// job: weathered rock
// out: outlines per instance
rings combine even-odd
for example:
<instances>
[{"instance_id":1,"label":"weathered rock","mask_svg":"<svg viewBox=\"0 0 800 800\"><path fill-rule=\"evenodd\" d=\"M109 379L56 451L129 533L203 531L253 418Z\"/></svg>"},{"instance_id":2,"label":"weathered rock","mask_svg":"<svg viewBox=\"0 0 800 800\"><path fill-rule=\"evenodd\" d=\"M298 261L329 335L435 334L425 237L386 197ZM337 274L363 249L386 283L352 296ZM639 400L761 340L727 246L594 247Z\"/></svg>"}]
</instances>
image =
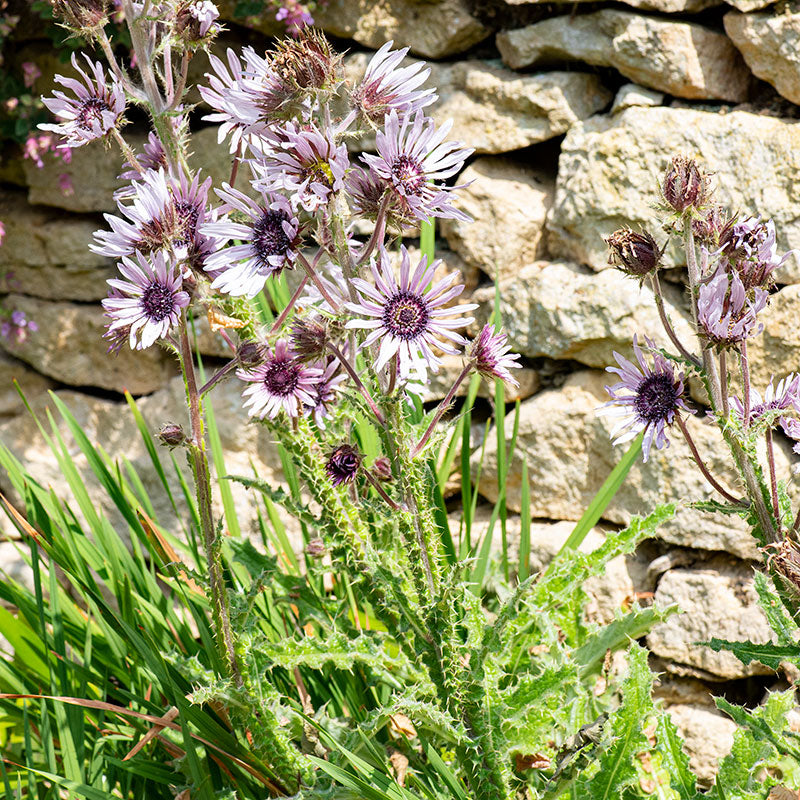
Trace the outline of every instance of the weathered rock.
<instances>
[{"instance_id":1,"label":"weathered rock","mask_svg":"<svg viewBox=\"0 0 800 800\"><path fill-rule=\"evenodd\" d=\"M107 321L100 306L48 301L20 295L9 295L4 302L5 308L21 310L38 325L38 331L27 336L23 342L4 341L3 348L45 375L70 386L91 386L119 392L126 389L135 395L149 393L163 386L176 371L173 359L157 346L135 352L124 346L116 357L106 353L109 342L102 338Z\"/></svg>"},{"instance_id":2,"label":"weathered rock","mask_svg":"<svg viewBox=\"0 0 800 800\"><path fill-rule=\"evenodd\" d=\"M106 281L114 272L113 262L88 250L88 244L92 241L92 234L99 226L97 220L55 213L43 208L28 205L23 192L2 190L0 194L0 217L5 227L5 236L0 252L0 269L3 289L51 299L95 300L105 296L107 291Z\"/></svg>"},{"instance_id":3,"label":"weathered rock","mask_svg":"<svg viewBox=\"0 0 800 800\"><path fill-rule=\"evenodd\" d=\"M665 707L685 743L685 750L689 756L690 767L701 781L711 783L716 775L719 761L729 753L732 747L736 724L728 717L715 709L700 705L675 704Z\"/></svg>"},{"instance_id":4,"label":"weathered rock","mask_svg":"<svg viewBox=\"0 0 800 800\"><path fill-rule=\"evenodd\" d=\"M464 363L460 356L453 356L445 354L442 358L443 364L438 373L429 373L423 396L423 402L429 402L439 400L445 397L460 373ZM533 395L539 390L540 381L538 372L530 368L513 369L513 376L519 384L518 388L506 384L505 391L505 402L514 402L518 399L525 399ZM478 397L494 397L494 387L483 380L478 388ZM469 387L469 378L461 384L455 396L461 397L467 394Z\"/></svg>"},{"instance_id":5,"label":"weathered rock","mask_svg":"<svg viewBox=\"0 0 800 800\"><path fill-rule=\"evenodd\" d=\"M480 153L500 153L523 148L562 134L576 121L587 118L605 107L611 99L611 94L602 85L597 76L582 72L566 72L558 71L521 75L502 67L499 61L468 60L449 64L430 64L431 73L426 85L437 89L439 100L426 110L439 126L451 118L454 126L448 138L462 141ZM356 82L365 71L369 58L368 54L356 54L347 60L347 74ZM374 150L374 136L351 142L354 150Z\"/></svg>"},{"instance_id":6,"label":"weathered rock","mask_svg":"<svg viewBox=\"0 0 800 800\"><path fill-rule=\"evenodd\" d=\"M800 372L800 328L797 323L800 318L800 284L785 287L771 296L769 306L759 315L759 319L764 325L764 332L748 341L748 360L754 385L762 394L772 376L779 379L789 372Z\"/></svg>"},{"instance_id":7,"label":"weathered rock","mask_svg":"<svg viewBox=\"0 0 800 800\"><path fill-rule=\"evenodd\" d=\"M690 13L695 13L720 4L719 0L622 0L628 5L647 11L656 11L670 14L683 12ZM507 5L512 6L533 5L544 4L545 0L503 0ZM577 0L577 2L591 2L591 0ZM567 3L562 0L563 4Z\"/></svg>"},{"instance_id":8,"label":"weathered rock","mask_svg":"<svg viewBox=\"0 0 800 800\"><path fill-rule=\"evenodd\" d=\"M635 84L626 84L619 89L614 99L611 110L612 114L618 113L628 108L638 106L654 107L663 105L664 101L664 94Z\"/></svg>"},{"instance_id":9,"label":"weathered rock","mask_svg":"<svg viewBox=\"0 0 800 800\"><path fill-rule=\"evenodd\" d=\"M533 65L575 60L598 66L610 66L637 83L679 97L694 99L716 99L742 103L748 97L750 74L738 51L723 34L693 23L677 22L621 11L606 9L589 15L553 17L523 28L497 34L497 44L506 65L516 69Z\"/></svg>"},{"instance_id":10,"label":"weathered rock","mask_svg":"<svg viewBox=\"0 0 800 800\"><path fill-rule=\"evenodd\" d=\"M771 674L771 670L753 661L746 666L730 652L715 652L708 647L699 645L715 637L735 641L749 640L755 643L769 642L772 634L768 623L757 601L757 596L753 586L753 570L751 566L734 561L727 557L717 557L701 567L668 570L660 579L655 594L655 601L659 606L678 605L684 614L672 616L655 627L647 636L648 647L658 656L678 663L696 667L724 679L733 679L756 674Z\"/></svg>"},{"instance_id":11,"label":"weathered rock","mask_svg":"<svg viewBox=\"0 0 800 800\"><path fill-rule=\"evenodd\" d=\"M451 249L458 253L467 263L482 270L493 278L499 273L501 277L508 277L541 255L546 214L551 206L554 190L554 181L546 174L529 169L506 158L486 157L477 160L458 176L458 184L470 184L458 193L458 207L473 218L472 222L449 220L442 222L442 231Z\"/></svg>"},{"instance_id":12,"label":"weathered rock","mask_svg":"<svg viewBox=\"0 0 800 800\"><path fill-rule=\"evenodd\" d=\"M195 168L202 171L202 175L212 177L212 187L221 188L222 184L230 181L232 160L227 139L218 140L219 127L214 125L199 130L193 133L191 139L191 147L190 164ZM261 196L252 187L249 181L245 179L245 171L241 171L235 187L252 198ZM218 205L220 201L212 189L209 195L209 200L212 205Z\"/></svg>"},{"instance_id":13,"label":"weathered rock","mask_svg":"<svg viewBox=\"0 0 800 800\"><path fill-rule=\"evenodd\" d=\"M13 415L24 411L24 405L14 384L16 382L25 397L30 400L34 399L54 386L52 381L30 368L23 362L11 357L0 350L0 416L4 417Z\"/></svg>"},{"instance_id":14,"label":"weathered rock","mask_svg":"<svg viewBox=\"0 0 800 800\"><path fill-rule=\"evenodd\" d=\"M766 8L774 4L776 0L725 0L726 4L733 6L736 9L741 12L751 12Z\"/></svg>"},{"instance_id":15,"label":"weathered rock","mask_svg":"<svg viewBox=\"0 0 800 800\"><path fill-rule=\"evenodd\" d=\"M525 356L575 360L590 366L603 367L614 364L613 351L631 354L633 334L649 335L661 346L670 347L659 319L652 290L627 277L617 270L607 270L598 274L575 264L536 262L526 266L500 284L500 307L501 323L513 350ZM693 332L679 290L671 286L664 286L667 312L679 337L688 342L692 342ZM474 331L486 321L494 308L494 286L476 290L472 299L481 305L475 314Z\"/></svg>"},{"instance_id":16,"label":"weathered rock","mask_svg":"<svg viewBox=\"0 0 800 800\"><path fill-rule=\"evenodd\" d=\"M354 39L366 47L377 49L388 40L393 40L396 46L409 46L413 52L428 58L441 58L465 51L489 36L491 32L471 14L467 0L439 0L435 2L415 2L411 0L330 0L317 8L314 13L316 24L335 36Z\"/></svg>"},{"instance_id":17,"label":"weathered rock","mask_svg":"<svg viewBox=\"0 0 800 800\"><path fill-rule=\"evenodd\" d=\"M675 154L690 154L712 172L716 201L744 214L760 214L775 221L779 251L800 247L800 221L796 209L796 176L800 170L800 127L793 121L736 111L726 114L684 109L636 107L612 116L600 116L572 126L562 145L554 205L548 221L550 255L574 259L600 270L607 267L607 251L603 238L624 225L649 229L658 235L658 217L653 210L664 169ZM800 262L793 256L780 271L779 280L789 283L800 281ZM683 257L675 246L665 254L665 263L683 263ZM769 175L769 191L765 190L765 175ZM743 170L742 164L759 166Z\"/></svg>"},{"instance_id":18,"label":"weathered rock","mask_svg":"<svg viewBox=\"0 0 800 800\"><path fill-rule=\"evenodd\" d=\"M597 414L597 409L609 399L603 387L612 382L612 377L597 370L572 373L562 388L542 391L522 404L515 453L507 475L507 506L516 512L520 508L521 458L528 462L531 516L577 521L619 459L623 448L612 448L609 434L617 419ZM644 515L661 503L673 502L679 506L674 518L660 527L656 535L670 542L687 547L730 552L742 557L757 559L759 555L743 519L707 513L688 508L685 504L715 496L692 460L688 447L677 430L669 431L670 448L650 451L648 463L637 462L602 516L612 523L627 524L634 515ZM710 471L727 487L740 492L732 462L717 428L692 415L685 422ZM497 499L497 469L496 436L492 430L486 444L478 489L491 502ZM789 451L783 442L776 447L777 470L782 479L789 475ZM505 434L509 440L515 423L512 414L506 418ZM473 470L477 470L482 451L478 448L473 455Z\"/></svg>"},{"instance_id":19,"label":"weathered rock","mask_svg":"<svg viewBox=\"0 0 800 800\"><path fill-rule=\"evenodd\" d=\"M123 455L130 461L155 509L157 520L169 530L179 530L188 520L188 512L179 500L181 511L177 517L154 469L130 411L124 403L90 397L71 391L61 391L57 394L74 415L82 430L92 443L100 444L114 459ZM260 477L277 486L281 481L280 460L271 434L264 427L249 423L242 405L240 381L232 380L217 386L210 395L225 457L225 466L217 465L218 474L253 475L254 468ZM60 497L70 499L69 486L30 415L22 414L0 425L0 439L41 484L52 487ZM182 378L175 378L163 389L136 402L153 434L165 422L176 422L189 430ZM57 411L53 417L65 440L94 505L122 529L126 529L107 494L101 489L84 457L72 443L72 438ZM259 499L258 494L231 482L237 516L243 535L256 535L258 527L256 510ZM162 458L174 498L181 498L181 488L164 450ZM287 520L287 528L294 546L302 546L298 527ZM175 460L191 487L192 481L185 459L178 454ZM40 398L33 408L40 414L47 405L47 398ZM0 488L7 494L12 491L5 477L0 475ZM215 507L221 515L221 501L215 487Z\"/></svg>"},{"instance_id":20,"label":"weathered rock","mask_svg":"<svg viewBox=\"0 0 800 800\"><path fill-rule=\"evenodd\" d=\"M800 41L800 10L795 6L788 6L785 10L777 14L771 11L744 14L737 11L728 12L723 19L725 31L741 53L753 74L772 85L783 96L794 103L800 103L800 57L797 52Z\"/></svg>"}]
</instances>

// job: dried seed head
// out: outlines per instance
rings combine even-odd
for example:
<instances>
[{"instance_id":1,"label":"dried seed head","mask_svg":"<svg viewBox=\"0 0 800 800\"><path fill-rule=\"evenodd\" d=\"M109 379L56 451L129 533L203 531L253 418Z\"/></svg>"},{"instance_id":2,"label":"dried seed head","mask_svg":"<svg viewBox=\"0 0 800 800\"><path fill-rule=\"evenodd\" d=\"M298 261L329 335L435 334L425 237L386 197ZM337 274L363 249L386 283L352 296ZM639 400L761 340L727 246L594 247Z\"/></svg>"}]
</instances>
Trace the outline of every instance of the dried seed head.
<instances>
[{"instance_id":1,"label":"dried seed head","mask_svg":"<svg viewBox=\"0 0 800 800\"><path fill-rule=\"evenodd\" d=\"M719 205L714 205L702 216L692 220L692 227L695 238L710 249L715 249L722 246L724 240L730 236L732 228L736 221L736 217L729 215L725 208Z\"/></svg>"},{"instance_id":2,"label":"dried seed head","mask_svg":"<svg viewBox=\"0 0 800 800\"><path fill-rule=\"evenodd\" d=\"M320 318L296 319L291 326L290 343L296 358L301 361L306 362L317 361L326 354L326 345L330 338L328 326L324 320Z\"/></svg>"},{"instance_id":3,"label":"dried seed head","mask_svg":"<svg viewBox=\"0 0 800 800\"><path fill-rule=\"evenodd\" d=\"M608 262L627 274L640 278L657 270L662 253L654 238L647 232L637 232L627 228L623 228L614 232L606 241L609 247L609 255Z\"/></svg>"},{"instance_id":4,"label":"dried seed head","mask_svg":"<svg viewBox=\"0 0 800 800\"><path fill-rule=\"evenodd\" d=\"M298 92L309 93L333 88L339 81L341 69L341 56L335 53L330 44L320 31L313 29L304 29L297 39L284 39L278 42L271 63L277 74L284 83Z\"/></svg>"},{"instance_id":5,"label":"dried seed head","mask_svg":"<svg viewBox=\"0 0 800 800\"><path fill-rule=\"evenodd\" d=\"M679 214L683 214L689 210L701 211L707 206L711 193L709 175L701 169L695 161L682 156L675 156L665 174L662 189L663 198L669 207Z\"/></svg>"}]
</instances>

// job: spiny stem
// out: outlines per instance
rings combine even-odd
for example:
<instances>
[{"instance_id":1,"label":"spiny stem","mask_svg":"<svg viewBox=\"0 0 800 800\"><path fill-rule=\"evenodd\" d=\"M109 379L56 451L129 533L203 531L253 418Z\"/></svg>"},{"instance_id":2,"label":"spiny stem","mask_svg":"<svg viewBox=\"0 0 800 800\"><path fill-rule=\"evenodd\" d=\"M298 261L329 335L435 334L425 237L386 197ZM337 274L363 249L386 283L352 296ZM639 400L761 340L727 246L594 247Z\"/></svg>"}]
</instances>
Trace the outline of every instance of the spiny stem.
<instances>
[{"instance_id":1,"label":"spiny stem","mask_svg":"<svg viewBox=\"0 0 800 800\"><path fill-rule=\"evenodd\" d=\"M237 147L237 150L233 158L230 178L228 183L231 188L234 188L243 151L242 142L240 141Z\"/></svg>"},{"instance_id":2,"label":"spiny stem","mask_svg":"<svg viewBox=\"0 0 800 800\"><path fill-rule=\"evenodd\" d=\"M175 87L173 96L167 110L172 112L179 105L186 87L189 66L192 56L191 51L186 50L183 55L181 65L181 69L178 81Z\"/></svg>"},{"instance_id":3,"label":"spiny stem","mask_svg":"<svg viewBox=\"0 0 800 800\"><path fill-rule=\"evenodd\" d=\"M380 482L367 469L363 473L369 482L382 498L393 510L398 511L406 510L390 497L380 484Z\"/></svg>"},{"instance_id":4,"label":"spiny stem","mask_svg":"<svg viewBox=\"0 0 800 800\"><path fill-rule=\"evenodd\" d=\"M270 330L270 335L274 334L280 329L299 298L304 290L309 279L309 275L307 274L303 276L303 277L298 287L274 323Z\"/></svg>"},{"instance_id":5,"label":"spiny stem","mask_svg":"<svg viewBox=\"0 0 800 800\"><path fill-rule=\"evenodd\" d=\"M353 381L356 387L368 404L371 410L380 424L385 424L385 418L373 399L366 387L361 380L353 366L340 350L331 342L327 342L327 346L333 355L338 359Z\"/></svg>"},{"instance_id":6,"label":"spiny stem","mask_svg":"<svg viewBox=\"0 0 800 800\"><path fill-rule=\"evenodd\" d=\"M677 349L683 358L689 361L698 367L701 366L700 360L689 352L679 340L666 314L662 288L660 282L657 272L651 273L651 285L653 290L657 308L664 329L670 340Z\"/></svg>"},{"instance_id":7,"label":"spiny stem","mask_svg":"<svg viewBox=\"0 0 800 800\"><path fill-rule=\"evenodd\" d=\"M122 152L127 161L136 171L141 176L145 176L145 171L139 162L135 153L117 128L113 128L112 130L114 137L119 145Z\"/></svg>"},{"instance_id":8,"label":"spiny stem","mask_svg":"<svg viewBox=\"0 0 800 800\"><path fill-rule=\"evenodd\" d=\"M386 213L390 200L390 193L387 191L382 200L377 215L373 232L358 258L358 266L366 262L378 244L382 244L384 239L386 226Z\"/></svg>"},{"instance_id":9,"label":"spiny stem","mask_svg":"<svg viewBox=\"0 0 800 800\"><path fill-rule=\"evenodd\" d=\"M469 375L473 368L472 362L464 366L464 367L445 397L439 405L434 416L420 440L413 450L411 454L412 459L418 456L429 440L436 426L445 412L449 407L458 389L466 377Z\"/></svg>"},{"instance_id":10,"label":"spiny stem","mask_svg":"<svg viewBox=\"0 0 800 800\"><path fill-rule=\"evenodd\" d=\"M777 525L777 531L779 537L781 534L781 516L777 488L777 482L774 453L772 429L768 427L765 434L767 450L767 455L770 477L771 490L774 514Z\"/></svg>"},{"instance_id":11,"label":"spiny stem","mask_svg":"<svg viewBox=\"0 0 800 800\"><path fill-rule=\"evenodd\" d=\"M701 472L711 486L727 500L737 506L741 505L740 501L724 489L711 474L702 459L682 417L676 413L676 419L687 443L694 459Z\"/></svg>"},{"instance_id":12,"label":"spiny stem","mask_svg":"<svg viewBox=\"0 0 800 800\"><path fill-rule=\"evenodd\" d=\"M723 414L726 420L728 419L730 411L729 406L729 401L728 380L726 355L725 350L721 351L719 356L720 378L722 398L722 408Z\"/></svg>"},{"instance_id":13,"label":"spiny stem","mask_svg":"<svg viewBox=\"0 0 800 800\"><path fill-rule=\"evenodd\" d=\"M751 402L749 364L747 356L746 341L742 340L741 345L740 360L743 388L742 386L743 398L743 429L746 431L750 423Z\"/></svg>"}]
</instances>

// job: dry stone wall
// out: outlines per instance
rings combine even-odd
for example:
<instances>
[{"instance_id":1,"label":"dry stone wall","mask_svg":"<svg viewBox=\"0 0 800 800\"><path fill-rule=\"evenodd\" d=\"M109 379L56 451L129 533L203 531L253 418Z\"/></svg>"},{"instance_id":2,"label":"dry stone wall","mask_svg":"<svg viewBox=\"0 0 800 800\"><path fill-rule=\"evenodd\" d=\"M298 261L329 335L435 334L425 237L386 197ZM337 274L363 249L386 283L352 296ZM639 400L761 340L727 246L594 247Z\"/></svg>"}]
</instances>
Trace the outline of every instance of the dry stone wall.
<instances>
[{"instance_id":1,"label":"dry stone wall","mask_svg":"<svg viewBox=\"0 0 800 800\"><path fill-rule=\"evenodd\" d=\"M525 0L330 0L316 15L321 26L351 49L344 63L350 76L363 73L372 51L391 39L418 58L433 59L430 83L438 87L440 102L430 111L438 122L453 119L453 135L477 151L458 181L467 185L461 201L476 223L449 222L441 227L437 245L448 266L463 271L483 321L493 309L495 276L501 287L501 316L514 347L524 358L520 389L508 399L521 401L518 444L508 480L509 533L516 548L523 456L529 465L533 566L545 566L620 455L608 444L609 423L598 416L613 350L628 352L633 333L660 334L650 292L608 268L603 237L624 224L648 226L662 242L652 208L659 175L673 153L701 158L713 172L720 202L775 219L780 249L800 248L800 62L800 8L752 0L633 0L611 8L595 2L569 6ZM7 150L0 164L0 216L7 233L0 255L4 307L23 310L40 328L23 343L4 342L0 354L0 439L42 482L66 494L66 485L10 383L15 378L40 412L48 405L46 390L54 390L72 408L86 434L113 455L125 454L160 498L121 392L133 392L151 426L183 419L180 380L168 358L156 349L109 358L105 351L100 300L115 266L86 247L104 212L112 211L120 157L93 145L74 151L70 165L47 159L43 169ZM652 631L646 641L664 675L657 691L689 741L696 767L709 779L720 755L730 748L733 725L709 704L709 685L757 679L766 687L776 676L695 644L710 637L767 639L769 630L753 596L752 573L758 555L743 525L689 509L685 503L711 495L693 467L686 446L677 441L635 468L588 542L596 544L607 530L667 499L681 506L674 520L634 555L618 559L589 588L596 620L606 619L635 600L679 605L683 612ZM757 383L800 367L800 260L794 255L777 277L782 286L764 316L765 330L752 346ZM234 384L218 389L214 402L231 473L256 470L277 483L281 466L264 432L247 422ZM193 163L219 182L229 173L228 155L212 127L202 127L202 107L194 116ZM696 440L723 482L735 479L715 432L697 416L689 422ZM279 28L270 17L250 19L250 31L231 23L218 49L246 41L264 47ZM30 40L15 57L42 65L37 90L48 94L58 67L44 42ZM478 488L487 504L496 498L496 436L489 433ZM680 334L692 335L685 298L676 282L666 286L667 310ZM443 397L460 364L452 358L428 386L427 401ZM246 532L257 524L252 497L237 489L235 499ZM201 328L201 350L212 360L226 352L216 336ZM24 577L15 549L7 541L0 546L0 559L8 570ZM778 444L779 471L791 480L793 456L785 441ZM160 517L181 525L164 497L155 504ZM57 179L66 171L77 191L65 196ZM477 425L473 438L476 474L483 428ZM104 504L80 459L92 499ZM375 145L367 138L350 144L354 154ZM479 507L475 527L488 524L488 506ZM665 257L679 275L680 254L668 250ZM204 72L200 55L191 66L196 79ZM135 145L145 136L133 126L128 136Z\"/></svg>"}]
</instances>

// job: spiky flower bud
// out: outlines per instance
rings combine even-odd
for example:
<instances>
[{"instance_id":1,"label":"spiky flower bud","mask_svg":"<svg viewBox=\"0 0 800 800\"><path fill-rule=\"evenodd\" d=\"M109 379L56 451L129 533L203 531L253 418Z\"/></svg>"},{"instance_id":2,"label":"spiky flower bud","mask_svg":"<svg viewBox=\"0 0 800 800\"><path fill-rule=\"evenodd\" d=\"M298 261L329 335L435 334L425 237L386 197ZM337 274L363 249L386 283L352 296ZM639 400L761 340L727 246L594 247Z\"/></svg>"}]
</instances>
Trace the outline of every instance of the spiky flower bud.
<instances>
[{"instance_id":1,"label":"spiky flower bud","mask_svg":"<svg viewBox=\"0 0 800 800\"><path fill-rule=\"evenodd\" d=\"M306 554L313 558L318 559L322 558L326 553L326 549L323 540L318 537L310 539L305 549Z\"/></svg>"},{"instance_id":2,"label":"spiky flower bud","mask_svg":"<svg viewBox=\"0 0 800 800\"><path fill-rule=\"evenodd\" d=\"M306 318L295 320L292 325L290 335L291 346L297 359L304 362L310 362L317 361L325 355L327 342L329 341L329 332L327 324L320 318Z\"/></svg>"},{"instance_id":3,"label":"spiky flower bud","mask_svg":"<svg viewBox=\"0 0 800 800\"><path fill-rule=\"evenodd\" d=\"M692 220L692 227L695 238L710 249L715 249L720 246L725 238L730 236L731 230L736 221L736 216L730 216L724 207L719 205L714 205L707 210L705 214Z\"/></svg>"},{"instance_id":4,"label":"spiky flower bud","mask_svg":"<svg viewBox=\"0 0 800 800\"><path fill-rule=\"evenodd\" d=\"M187 439L181 426L175 423L165 423L158 432L157 437L162 445L166 446L172 449L186 443Z\"/></svg>"},{"instance_id":5,"label":"spiky flower bud","mask_svg":"<svg viewBox=\"0 0 800 800\"><path fill-rule=\"evenodd\" d=\"M652 273L658 268L662 252L653 237L645 231L637 232L627 228L616 231L605 240L609 247L608 263L618 268L629 275L640 278Z\"/></svg>"},{"instance_id":6,"label":"spiky flower bud","mask_svg":"<svg viewBox=\"0 0 800 800\"><path fill-rule=\"evenodd\" d=\"M338 486L345 483L349 484L354 480L360 468L362 458L360 454L355 448L348 444L343 444L336 448L330 455L326 464L325 469L334 486Z\"/></svg>"},{"instance_id":7,"label":"spiky flower bud","mask_svg":"<svg viewBox=\"0 0 800 800\"><path fill-rule=\"evenodd\" d=\"M681 215L691 209L697 211L702 210L708 203L711 193L708 174L702 170L696 162L683 156L674 156L665 174L662 189L663 198L668 206Z\"/></svg>"},{"instance_id":8,"label":"spiky flower bud","mask_svg":"<svg viewBox=\"0 0 800 800\"><path fill-rule=\"evenodd\" d=\"M243 341L238 345L236 357L240 366L246 369L259 366L264 360L268 351L266 345L255 341Z\"/></svg>"},{"instance_id":9,"label":"spiky flower bud","mask_svg":"<svg viewBox=\"0 0 800 800\"><path fill-rule=\"evenodd\" d=\"M107 0L52 0L53 12L56 17L63 21L66 26L79 33L89 33L103 27L109 21L107 16L109 7Z\"/></svg>"},{"instance_id":10,"label":"spiky flower bud","mask_svg":"<svg viewBox=\"0 0 800 800\"><path fill-rule=\"evenodd\" d=\"M391 480L393 476L389 459L384 456L380 456L374 461L372 469L373 474L379 481L387 481Z\"/></svg>"},{"instance_id":11,"label":"spiky flower bud","mask_svg":"<svg viewBox=\"0 0 800 800\"><path fill-rule=\"evenodd\" d=\"M308 93L331 89L339 82L341 69L341 56L335 53L330 44L320 31L313 29L304 29L297 39L284 39L277 43L271 62L273 67L282 81L297 92Z\"/></svg>"}]
</instances>

